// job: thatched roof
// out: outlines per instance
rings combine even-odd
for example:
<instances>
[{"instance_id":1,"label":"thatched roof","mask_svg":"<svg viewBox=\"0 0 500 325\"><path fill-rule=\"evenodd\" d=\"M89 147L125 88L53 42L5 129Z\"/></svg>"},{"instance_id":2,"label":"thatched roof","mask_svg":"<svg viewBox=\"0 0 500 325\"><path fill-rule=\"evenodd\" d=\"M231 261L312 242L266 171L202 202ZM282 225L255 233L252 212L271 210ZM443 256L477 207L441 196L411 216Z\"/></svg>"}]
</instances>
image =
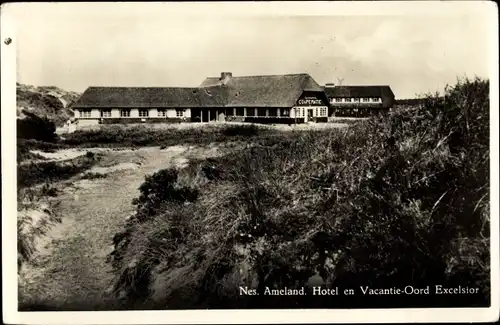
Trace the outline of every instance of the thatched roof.
<instances>
[{"instance_id":1,"label":"thatched roof","mask_svg":"<svg viewBox=\"0 0 500 325\"><path fill-rule=\"evenodd\" d=\"M294 106L297 100L305 90L314 91L322 91L321 86L308 74L302 74L272 75L229 77L224 79L217 77L210 77L205 79L199 87L210 87L217 86L227 88L227 99L226 106L231 107L245 107L249 106L258 107L290 107Z\"/></svg>"},{"instance_id":2,"label":"thatched roof","mask_svg":"<svg viewBox=\"0 0 500 325\"><path fill-rule=\"evenodd\" d=\"M217 87L212 87L204 89L197 88L165 87L89 87L82 95L73 108L125 108L132 107L136 108L147 107L180 107L217 107L222 105L226 96L223 94L224 90Z\"/></svg>"},{"instance_id":3,"label":"thatched roof","mask_svg":"<svg viewBox=\"0 0 500 325\"><path fill-rule=\"evenodd\" d=\"M309 74L291 74L287 75L250 76L240 77L234 77L230 75L224 79L218 78L208 78L198 87L185 88L175 87L166 88L154 87L89 87L82 95L73 108L102 108L139 107L263 107L292 107L305 90L323 92L321 87Z\"/></svg>"},{"instance_id":4,"label":"thatched roof","mask_svg":"<svg viewBox=\"0 0 500 325\"><path fill-rule=\"evenodd\" d=\"M343 86L325 87L324 89L326 94L329 98L342 97L352 97L356 98L371 97L390 97L394 98L394 94L391 89L389 85L374 85L372 86Z\"/></svg>"}]
</instances>

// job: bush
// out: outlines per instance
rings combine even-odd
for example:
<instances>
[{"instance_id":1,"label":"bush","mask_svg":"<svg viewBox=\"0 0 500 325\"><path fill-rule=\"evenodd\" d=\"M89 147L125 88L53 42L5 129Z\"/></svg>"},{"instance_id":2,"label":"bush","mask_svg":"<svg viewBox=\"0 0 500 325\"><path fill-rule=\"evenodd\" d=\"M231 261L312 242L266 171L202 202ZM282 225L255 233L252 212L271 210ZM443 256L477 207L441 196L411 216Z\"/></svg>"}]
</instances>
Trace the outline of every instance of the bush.
<instances>
[{"instance_id":1,"label":"bush","mask_svg":"<svg viewBox=\"0 0 500 325\"><path fill-rule=\"evenodd\" d=\"M258 126L252 124L250 125L239 125L231 126L227 127L222 130L222 134L226 136L254 136L258 135L260 130Z\"/></svg>"},{"instance_id":2,"label":"bush","mask_svg":"<svg viewBox=\"0 0 500 325\"><path fill-rule=\"evenodd\" d=\"M50 208L46 207L40 211L34 210L21 211L18 216L17 229L18 272L25 263L29 263L33 261L33 258L37 251L37 241L47 233L54 224L62 222L61 221L60 217L55 214ZM38 217L32 217L35 213L39 215Z\"/></svg>"},{"instance_id":3,"label":"bush","mask_svg":"<svg viewBox=\"0 0 500 325\"><path fill-rule=\"evenodd\" d=\"M17 200L18 199L17 235L18 241L18 272L23 264L33 262L33 258L37 251L37 241L46 234L49 229L55 224L61 222L61 218L56 214L54 209L57 204L50 200L51 197L55 197L59 194L59 190L55 187L47 183L42 186L34 188L26 188L18 190Z\"/></svg>"},{"instance_id":4,"label":"bush","mask_svg":"<svg viewBox=\"0 0 500 325\"><path fill-rule=\"evenodd\" d=\"M67 179L88 169L95 164L95 158L90 159L86 157L79 157L74 159L62 162L52 161L47 161L29 162L25 164L18 164L17 171L17 176L18 180L17 182L18 190L31 186L47 182L52 182Z\"/></svg>"},{"instance_id":5,"label":"bush","mask_svg":"<svg viewBox=\"0 0 500 325\"><path fill-rule=\"evenodd\" d=\"M107 174L98 173L88 172L81 176L83 177L80 178L85 179L91 180L94 179L99 179L106 178L107 176Z\"/></svg>"},{"instance_id":6,"label":"bush","mask_svg":"<svg viewBox=\"0 0 500 325\"><path fill-rule=\"evenodd\" d=\"M254 125L244 125L206 126L199 128L176 129L176 128L157 129L146 126L102 125L99 129L89 130L78 130L65 136L63 144L73 146L159 146L164 147L182 144L209 144L214 142L235 141L252 141L261 137L266 137L273 134L272 130L259 128Z\"/></svg>"},{"instance_id":7,"label":"bush","mask_svg":"<svg viewBox=\"0 0 500 325\"><path fill-rule=\"evenodd\" d=\"M57 139L56 130L55 124L46 117L39 117L32 113L25 111L26 118L21 119L17 119L17 137L24 139L33 139L42 141L53 142Z\"/></svg>"},{"instance_id":8,"label":"bush","mask_svg":"<svg viewBox=\"0 0 500 325\"><path fill-rule=\"evenodd\" d=\"M136 216L115 240L114 264L118 286L143 304L136 308L264 308L436 307L487 306L489 302L489 82L481 79L467 80L447 89L444 97L428 95L423 106L411 107L385 116L378 116L352 125L349 129L296 133L262 139L259 144L225 157L199 162L180 172L166 170L149 179L141 189ZM357 288L361 285L382 288L413 286L422 287L439 284L445 287L466 286L480 288L479 295L438 296L363 296L360 292L351 299L340 297L263 296L265 288L306 288L312 278L319 278L325 287ZM238 290L241 285L256 289L260 297L240 296ZM186 201L178 191L186 188L198 194Z\"/></svg>"}]
</instances>

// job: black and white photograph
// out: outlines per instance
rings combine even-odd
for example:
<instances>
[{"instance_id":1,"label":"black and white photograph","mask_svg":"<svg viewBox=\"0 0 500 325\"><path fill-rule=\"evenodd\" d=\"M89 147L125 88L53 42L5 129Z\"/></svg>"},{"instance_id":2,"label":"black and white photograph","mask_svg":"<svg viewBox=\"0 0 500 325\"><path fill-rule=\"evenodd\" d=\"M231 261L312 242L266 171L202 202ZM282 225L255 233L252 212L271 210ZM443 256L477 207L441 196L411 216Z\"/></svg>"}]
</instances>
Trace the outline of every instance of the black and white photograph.
<instances>
[{"instance_id":1,"label":"black and white photograph","mask_svg":"<svg viewBox=\"0 0 500 325\"><path fill-rule=\"evenodd\" d=\"M1 7L2 102L2 234L4 323L13 324L303 323L349 322L496 321L499 313L498 104L498 7L493 1L404 1L375 2L324 2L8 3Z\"/></svg>"}]
</instances>

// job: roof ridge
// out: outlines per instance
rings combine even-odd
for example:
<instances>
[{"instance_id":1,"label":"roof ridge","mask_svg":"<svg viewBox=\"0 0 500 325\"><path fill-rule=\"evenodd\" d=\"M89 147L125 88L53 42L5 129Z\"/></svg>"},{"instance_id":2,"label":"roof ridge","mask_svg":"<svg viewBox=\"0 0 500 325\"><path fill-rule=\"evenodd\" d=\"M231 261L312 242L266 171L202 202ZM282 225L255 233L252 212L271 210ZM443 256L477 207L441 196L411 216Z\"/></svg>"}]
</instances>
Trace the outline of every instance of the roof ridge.
<instances>
[{"instance_id":1,"label":"roof ridge","mask_svg":"<svg viewBox=\"0 0 500 325\"><path fill-rule=\"evenodd\" d=\"M375 85L367 84L359 85L355 84L357 85L334 85L334 87L330 87L328 88L341 87L383 87L387 86L390 87L390 85L386 84ZM324 85L323 87L325 87Z\"/></svg>"},{"instance_id":2,"label":"roof ridge","mask_svg":"<svg viewBox=\"0 0 500 325\"><path fill-rule=\"evenodd\" d=\"M258 75L251 75L236 76L234 75L230 77L232 78L244 78L263 77L274 77L293 76L306 75L311 77L312 76L308 73L292 73L288 74L272 74L264 75L266 74ZM216 79L220 79L220 77L216 77L212 76L211 77L207 77L206 79L210 79L212 78Z\"/></svg>"},{"instance_id":3,"label":"roof ridge","mask_svg":"<svg viewBox=\"0 0 500 325\"><path fill-rule=\"evenodd\" d=\"M117 89L121 88L122 89L198 89L201 87L199 86L186 87L172 86L90 86L86 89L94 88L105 89Z\"/></svg>"}]
</instances>

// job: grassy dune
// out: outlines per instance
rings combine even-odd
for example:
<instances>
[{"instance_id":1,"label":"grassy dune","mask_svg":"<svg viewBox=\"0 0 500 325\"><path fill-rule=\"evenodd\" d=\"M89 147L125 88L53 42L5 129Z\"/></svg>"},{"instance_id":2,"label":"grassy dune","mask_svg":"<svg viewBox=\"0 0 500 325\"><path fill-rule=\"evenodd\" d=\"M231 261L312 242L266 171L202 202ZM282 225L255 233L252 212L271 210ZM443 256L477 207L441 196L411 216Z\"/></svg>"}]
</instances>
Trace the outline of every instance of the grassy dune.
<instances>
[{"instance_id":1,"label":"grassy dune","mask_svg":"<svg viewBox=\"0 0 500 325\"><path fill-rule=\"evenodd\" d=\"M263 139L251 147L220 158L192 162L187 168L162 170L145 179L136 202L136 213L123 230L114 237L115 250L112 254L116 293L128 308L149 308L153 309L186 308L349 307L486 306L489 297L489 81L477 79L462 81L447 90L445 97L429 96L422 106L404 109L385 117L375 117L344 129L289 133ZM265 287L296 288L310 285L313 278L328 287L357 288L361 285L379 288L434 285L478 287L478 295L446 296L390 296L371 298L359 295L351 299L343 297L262 297ZM258 298L239 295L239 286L254 288L262 295Z\"/></svg>"}]
</instances>

